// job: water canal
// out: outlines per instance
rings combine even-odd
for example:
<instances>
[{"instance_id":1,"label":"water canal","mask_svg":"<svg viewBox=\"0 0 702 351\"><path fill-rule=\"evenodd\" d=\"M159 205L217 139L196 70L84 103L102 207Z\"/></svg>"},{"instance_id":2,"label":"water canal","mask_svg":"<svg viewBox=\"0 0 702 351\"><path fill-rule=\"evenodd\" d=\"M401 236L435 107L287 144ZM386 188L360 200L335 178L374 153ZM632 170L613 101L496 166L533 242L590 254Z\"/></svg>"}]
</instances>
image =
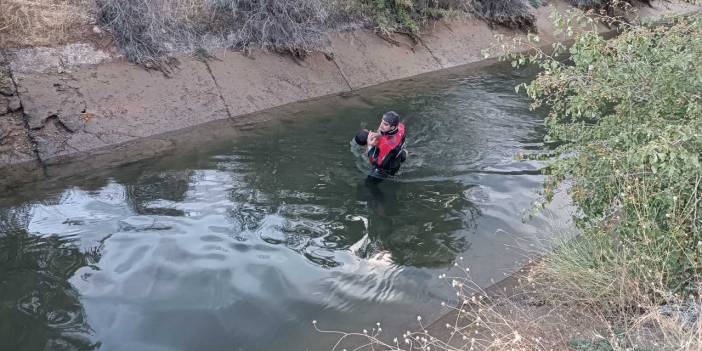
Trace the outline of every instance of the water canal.
<instances>
[{"instance_id":1,"label":"water canal","mask_svg":"<svg viewBox=\"0 0 702 351\"><path fill-rule=\"evenodd\" d=\"M451 298L455 292L438 278L459 256L471 268L474 280L484 286L510 272L525 256L517 247L553 236L554 224L568 217L565 210L547 211L525 221L525 213L537 198L541 179L538 163L514 159L516 154L543 148L543 116L529 111L527 99L514 93L514 86L531 76L500 66L477 69L463 69L391 83L342 96L330 97L264 112L256 122L245 125L221 122L173 137L185 145L150 158L109 169L47 179L3 195L0 204L0 340L12 350L64 349L139 350L328 350L335 340L312 330L311 320L319 320L325 328L358 331L381 321L389 339L420 314L427 320L440 316L440 302ZM366 161L350 140L361 126L374 127L385 110L396 110L405 118L410 156L396 181L382 183L378 194L364 185Z\"/></svg>"}]
</instances>

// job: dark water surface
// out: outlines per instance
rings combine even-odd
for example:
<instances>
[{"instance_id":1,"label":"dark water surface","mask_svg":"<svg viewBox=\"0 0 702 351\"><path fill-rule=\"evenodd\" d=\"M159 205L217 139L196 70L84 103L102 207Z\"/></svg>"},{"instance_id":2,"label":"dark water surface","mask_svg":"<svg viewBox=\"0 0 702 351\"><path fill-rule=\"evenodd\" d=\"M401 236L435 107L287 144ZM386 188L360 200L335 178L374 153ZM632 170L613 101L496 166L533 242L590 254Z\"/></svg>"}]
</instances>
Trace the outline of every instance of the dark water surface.
<instances>
[{"instance_id":1,"label":"dark water surface","mask_svg":"<svg viewBox=\"0 0 702 351\"><path fill-rule=\"evenodd\" d=\"M513 86L529 78L494 66L477 71L463 70L387 84L342 97L332 97L282 108L259 115L261 122L245 125L220 122L173 137L178 147L153 158L102 171L72 171L79 176L54 177L1 196L0 205L0 341L6 350L76 349L127 350L327 350L336 339L314 332L310 321L317 319L325 328L358 331L381 322L389 339L421 315L428 321L441 313L440 302L451 298L455 292L438 278L460 256L471 269L474 279L483 286L511 271L523 256L515 247L553 235L552 222L546 218L565 219L563 211L547 212L525 222L522 217L537 197L541 177L534 161L516 161L515 154L542 148L543 117L529 111L526 99L515 94ZM378 192L363 185L367 163L350 141L361 125L375 127L382 112L395 109L405 117L410 156L396 181L381 184Z\"/></svg>"}]
</instances>

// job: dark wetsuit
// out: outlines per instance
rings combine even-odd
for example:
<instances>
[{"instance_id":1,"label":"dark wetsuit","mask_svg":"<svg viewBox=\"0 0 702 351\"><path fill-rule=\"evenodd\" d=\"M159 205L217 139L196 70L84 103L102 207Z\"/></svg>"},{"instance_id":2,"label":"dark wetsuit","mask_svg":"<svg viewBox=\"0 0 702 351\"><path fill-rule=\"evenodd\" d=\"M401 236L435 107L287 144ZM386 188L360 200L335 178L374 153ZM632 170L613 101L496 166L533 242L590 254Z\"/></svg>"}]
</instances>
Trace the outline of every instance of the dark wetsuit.
<instances>
[{"instance_id":1,"label":"dark wetsuit","mask_svg":"<svg viewBox=\"0 0 702 351\"><path fill-rule=\"evenodd\" d=\"M379 137L378 145L369 148L368 155L372 168L369 177L382 179L395 174L399 169L406 156L406 151L404 150L405 138L405 124L399 123L396 129L386 133L382 133Z\"/></svg>"}]
</instances>

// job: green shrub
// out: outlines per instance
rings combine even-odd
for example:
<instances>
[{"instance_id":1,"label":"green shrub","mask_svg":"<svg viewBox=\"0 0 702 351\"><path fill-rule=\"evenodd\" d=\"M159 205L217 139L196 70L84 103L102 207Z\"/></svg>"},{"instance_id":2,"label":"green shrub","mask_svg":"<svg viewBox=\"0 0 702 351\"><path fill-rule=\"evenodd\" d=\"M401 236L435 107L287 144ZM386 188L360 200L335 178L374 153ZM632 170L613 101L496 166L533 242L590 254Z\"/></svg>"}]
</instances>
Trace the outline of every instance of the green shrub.
<instances>
[{"instance_id":1,"label":"green shrub","mask_svg":"<svg viewBox=\"0 0 702 351\"><path fill-rule=\"evenodd\" d=\"M602 270L612 264L625 265L628 274L645 290L655 295L654 285L679 292L695 290L700 281L702 245L702 162L702 18L692 17L661 26L625 26L619 36L607 42L594 30L580 32L573 37L575 43L568 49L556 43L555 53L550 55L541 51L531 56L515 55L516 63L536 62L544 69L532 83L523 86L534 101L534 107L546 106L550 111L546 120L549 141L559 145L555 151L559 156L551 161L547 171L549 179L545 189L547 199L560 182L568 180L572 197L580 212L577 221L584 232L583 240L599 242L587 254ZM567 33L572 33L577 23L586 23L587 19L580 17L576 21L561 18L560 23Z\"/></svg>"}]
</instances>

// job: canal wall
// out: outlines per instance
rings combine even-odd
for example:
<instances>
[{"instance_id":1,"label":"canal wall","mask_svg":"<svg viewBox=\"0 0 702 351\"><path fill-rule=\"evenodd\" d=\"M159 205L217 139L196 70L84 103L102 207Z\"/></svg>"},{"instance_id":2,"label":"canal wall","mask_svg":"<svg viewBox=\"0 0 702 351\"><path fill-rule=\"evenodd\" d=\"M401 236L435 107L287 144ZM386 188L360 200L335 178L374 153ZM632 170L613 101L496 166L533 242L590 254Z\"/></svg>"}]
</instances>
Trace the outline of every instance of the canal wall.
<instances>
[{"instance_id":1,"label":"canal wall","mask_svg":"<svg viewBox=\"0 0 702 351\"><path fill-rule=\"evenodd\" d=\"M29 182L42 177L48 167L70 159L91 158L110 153L138 140L153 139L148 145L156 150L169 148L167 143L156 136L218 120L245 121L242 116L291 103L333 94L346 93L385 82L482 61L481 50L490 46L496 33L514 37L522 34L490 26L480 20L463 18L436 22L431 25L417 44L401 34L387 41L367 29L328 34L328 45L302 60L263 51L253 51L247 54L228 50L215 51L212 58L205 60L189 55L177 57L178 64L167 74L128 63L114 48L98 48L92 43L73 44L58 48L27 48L2 51L0 57L0 171L6 184ZM537 10L536 23L542 44L549 45L559 39L552 35L553 25L549 15L553 8L563 11L570 8L564 1L552 1L551 5ZM653 2L653 6L639 8L642 19L697 11L698 7L680 2ZM126 155L124 162L133 161Z\"/></svg>"}]
</instances>

